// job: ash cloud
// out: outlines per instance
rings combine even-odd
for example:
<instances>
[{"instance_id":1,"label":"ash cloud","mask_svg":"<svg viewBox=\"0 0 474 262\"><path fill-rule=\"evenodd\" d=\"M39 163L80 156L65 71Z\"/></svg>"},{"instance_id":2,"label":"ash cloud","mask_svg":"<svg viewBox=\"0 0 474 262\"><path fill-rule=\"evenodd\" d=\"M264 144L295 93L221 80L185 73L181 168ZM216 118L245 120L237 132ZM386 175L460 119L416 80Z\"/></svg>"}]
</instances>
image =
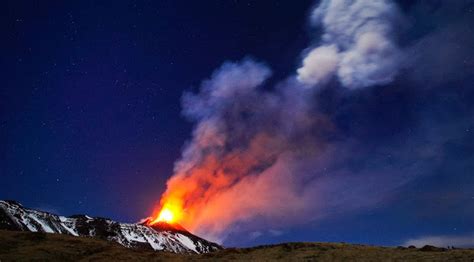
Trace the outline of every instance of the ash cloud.
<instances>
[{"instance_id":1,"label":"ash cloud","mask_svg":"<svg viewBox=\"0 0 474 262\"><path fill-rule=\"evenodd\" d=\"M168 190L165 194L166 200L172 199L176 203L185 198L186 203L177 203L186 209L189 220L182 222L192 230L196 230L212 239L220 238L221 234L235 221L243 221L259 216L284 218L298 212L304 212L307 202L299 191L303 185L299 177L293 174L292 166L298 159L313 156L324 150L325 143L317 137L332 129L332 124L323 116L311 111L310 101L307 97L309 91L299 85L293 80L281 84L275 92L264 91L262 85L270 74L270 70L262 64L249 59L239 63L227 63L217 70L210 79L204 82L198 94L186 93L183 98L184 115L196 123L192 139L185 149L181 160L176 163L175 174L168 182Z\"/></svg>"},{"instance_id":2,"label":"ash cloud","mask_svg":"<svg viewBox=\"0 0 474 262\"><path fill-rule=\"evenodd\" d=\"M299 81L309 85L323 85L330 79L336 76L343 86L350 89L354 89L377 85L387 84L393 80L398 70L402 53L393 38L395 34L393 27L401 20L401 16L396 5L392 1L386 0L324 0L313 10L311 19L314 26L320 28L323 32L320 44L310 50L303 60L303 64L297 71Z\"/></svg>"},{"instance_id":3,"label":"ash cloud","mask_svg":"<svg viewBox=\"0 0 474 262\"><path fill-rule=\"evenodd\" d=\"M417 88L417 81L396 79L397 74L413 75L400 70L402 64L414 68L419 60L407 62L403 53L394 40L395 28L401 17L399 8L392 1L338 0L324 0L313 10L312 23L323 28L320 44L307 53L297 74L281 81L274 86L267 86L272 70L265 64L248 58L238 62L226 62L202 83L198 91L184 93L182 101L183 115L195 124L191 140L185 146L180 160L176 162L174 174L169 180L162 200L184 209L182 225L190 230L209 239L221 242L234 233L243 232L265 234L276 228L318 221L325 218L359 211L382 204L402 190L403 186L417 178L429 175L433 170L446 163L447 145L472 140L460 135L459 130L467 130L474 122L470 113L474 113L469 97L474 97L448 89L451 100L464 109L462 114L444 101L439 101L436 94L427 89ZM409 41L418 49L429 35L437 34L437 29ZM336 88L308 88L308 86L335 86ZM331 80L337 78L341 88ZM424 110L420 109L420 101L424 101ZM446 108L446 112L438 113L439 108Z\"/></svg>"}]
</instances>

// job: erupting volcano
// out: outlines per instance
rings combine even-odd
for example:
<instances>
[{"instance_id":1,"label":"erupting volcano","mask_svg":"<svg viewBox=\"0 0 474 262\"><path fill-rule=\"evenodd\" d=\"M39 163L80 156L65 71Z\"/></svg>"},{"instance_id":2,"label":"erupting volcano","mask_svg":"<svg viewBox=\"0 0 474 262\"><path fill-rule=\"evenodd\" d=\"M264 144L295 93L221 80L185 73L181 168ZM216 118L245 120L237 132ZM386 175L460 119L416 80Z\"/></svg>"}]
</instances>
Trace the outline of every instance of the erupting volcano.
<instances>
[{"instance_id":1,"label":"erupting volcano","mask_svg":"<svg viewBox=\"0 0 474 262\"><path fill-rule=\"evenodd\" d=\"M403 52L397 43L394 32L400 16L397 5L390 1L334 1L326 0L319 3L312 12L311 21L322 33L321 41L306 51L300 68L284 79L272 79L272 70L264 63L247 58L239 62L226 62L196 89L184 93L182 100L183 116L194 124L192 136L185 146L180 159L175 163L174 173L167 183L166 192L162 195L159 206L152 217L150 225L162 222L181 225L192 232L216 241L222 241L233 231L272 232L282 226L295 225L315 220L338 211L355 209L352 205L341 205L358 199L358 207L371 204L378 196L392 191L411 178L390 176L390 172L378 170L381 162L377 158L363 156L357 138L349 136L347 125L340 122L357 109L357 103L350 102L348 90L356 90L390 83L399 71L399 58ZM377 170L355 170L351 165L341 168L344 163L364 163L370 161L367 165ZM377 190L367 189L377 183ZM372 183L355 183L359 180ZM409 170L402 174L414 174ZM347 90L332 87L337 85Z\"/></svg>"},{"instance_id":2,"label":"erupting volcano","mask_svg":"<svg viewBox=\"0 0 474 262\"><path fill-rule=\"evenodd\" d=\"M182 217L181 212L182 214L182 211L174 206L168 205L164 205L157 214L150 219L148 223L149 225L153 225L162 222L169 224L179 224L179 222Z\"/></svg>"}]
</instances>

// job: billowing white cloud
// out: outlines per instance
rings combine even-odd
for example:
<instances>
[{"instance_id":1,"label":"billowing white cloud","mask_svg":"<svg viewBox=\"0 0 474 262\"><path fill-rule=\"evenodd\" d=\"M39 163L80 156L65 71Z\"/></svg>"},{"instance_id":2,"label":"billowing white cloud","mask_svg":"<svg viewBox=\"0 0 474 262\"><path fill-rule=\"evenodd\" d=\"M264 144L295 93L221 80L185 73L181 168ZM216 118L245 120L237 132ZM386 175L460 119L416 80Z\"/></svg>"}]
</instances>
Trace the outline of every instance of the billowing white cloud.
<instances>
[{"instance_id":1,"label":"billowing white cloud","mask_svg":"<svg viewBox=\"0 0 474 262\"><path fill-rule=\"evenodd\" d=\"M297 70L298 80L306 85L320 85L325 83L331 76L336 75L343 86L353 89L388 83L394 78L398 70L401 53L393 38L393 28L399 17L397 6L390 1L386 0L323 0L314 10L312 16L312 24L323 29L320 45L313 48L304 58L302 67Z\"/></svg>"},{"instance_id":2,"label":"billowing white cloud","mask_svg":"<svg viewBox=\"0 0 474 262\"><path fill-rule=\"evenodd\" d=\"M351 88L356 88L370 86L378 84L385 84L391 82L395 76L398 65L399 56L399 52L387 38L375 32L369 32L360 35L357 40L353 48L345 52L343 55L339 65L338 74L339 79L344 86Z\"/></svg>"},{"instance_id":3,"label":"billowing white cloud","mask_svg":"<svg viewBox=\"0 0 474 262\"><path fill-rule=\"evenodd\" d=\"M321 46L312 50L303 60L303 66L297 70L298 76L298 80L304 83L314 84L319 83L323 83L330 79L334 74L337 69L339 61L339 56L337 47L334 45L330 45L328 46Z\"/></svg>"}]
</instances>

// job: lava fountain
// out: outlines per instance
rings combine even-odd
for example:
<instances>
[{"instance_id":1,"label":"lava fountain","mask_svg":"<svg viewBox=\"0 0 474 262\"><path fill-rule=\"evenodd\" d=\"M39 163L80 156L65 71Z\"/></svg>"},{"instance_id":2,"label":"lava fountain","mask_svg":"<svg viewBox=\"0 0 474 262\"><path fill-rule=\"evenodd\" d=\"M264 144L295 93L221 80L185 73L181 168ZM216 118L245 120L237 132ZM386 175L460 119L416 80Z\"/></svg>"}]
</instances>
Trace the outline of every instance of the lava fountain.
<instances>
[{"instance_id":1,"label":"lava fountain","mask_svg":"<svg viewBox=\"0 0 474 262\"><path fill-rule=\"evenodd\" d=\"M181 220L183 216L182 215L182 210L176 206L167 203L163 205L162 205L161 209L157 209L160 211L155 212L155 213L149 221L151 221L147 224L152 225L162 222L164 222L168 224L178 224Z\"/></svg>"}]
</instances>

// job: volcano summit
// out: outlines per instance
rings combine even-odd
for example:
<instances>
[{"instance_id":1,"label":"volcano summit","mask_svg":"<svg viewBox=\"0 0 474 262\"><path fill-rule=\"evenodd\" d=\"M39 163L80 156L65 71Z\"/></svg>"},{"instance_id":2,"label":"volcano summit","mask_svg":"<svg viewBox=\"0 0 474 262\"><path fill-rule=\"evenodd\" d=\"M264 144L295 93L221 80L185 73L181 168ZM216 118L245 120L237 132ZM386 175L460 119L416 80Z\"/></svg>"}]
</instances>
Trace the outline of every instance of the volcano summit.
<instances>
[{"instance_id":1,"label":"volcano summit","mask_svg":"<svg viewBox=\"0 0 474 262\"><path fill-rule=\"evenodd\" d=\"M85 215L76 215L68 217L53 214L26 208L19 203L14 201L0 201L0 230L6 230L40 232L62 234L85 237L92 237L116 242L128 248L137 248L171 252L176 253L195 253L199 254L213 252L223 248L217 244L213 243L194 235L179 225L162 222L156 223L151 226L147 226L147 221L135 224L121 223L106 218L92 217Z\"/></svg>"}]
</instances>

